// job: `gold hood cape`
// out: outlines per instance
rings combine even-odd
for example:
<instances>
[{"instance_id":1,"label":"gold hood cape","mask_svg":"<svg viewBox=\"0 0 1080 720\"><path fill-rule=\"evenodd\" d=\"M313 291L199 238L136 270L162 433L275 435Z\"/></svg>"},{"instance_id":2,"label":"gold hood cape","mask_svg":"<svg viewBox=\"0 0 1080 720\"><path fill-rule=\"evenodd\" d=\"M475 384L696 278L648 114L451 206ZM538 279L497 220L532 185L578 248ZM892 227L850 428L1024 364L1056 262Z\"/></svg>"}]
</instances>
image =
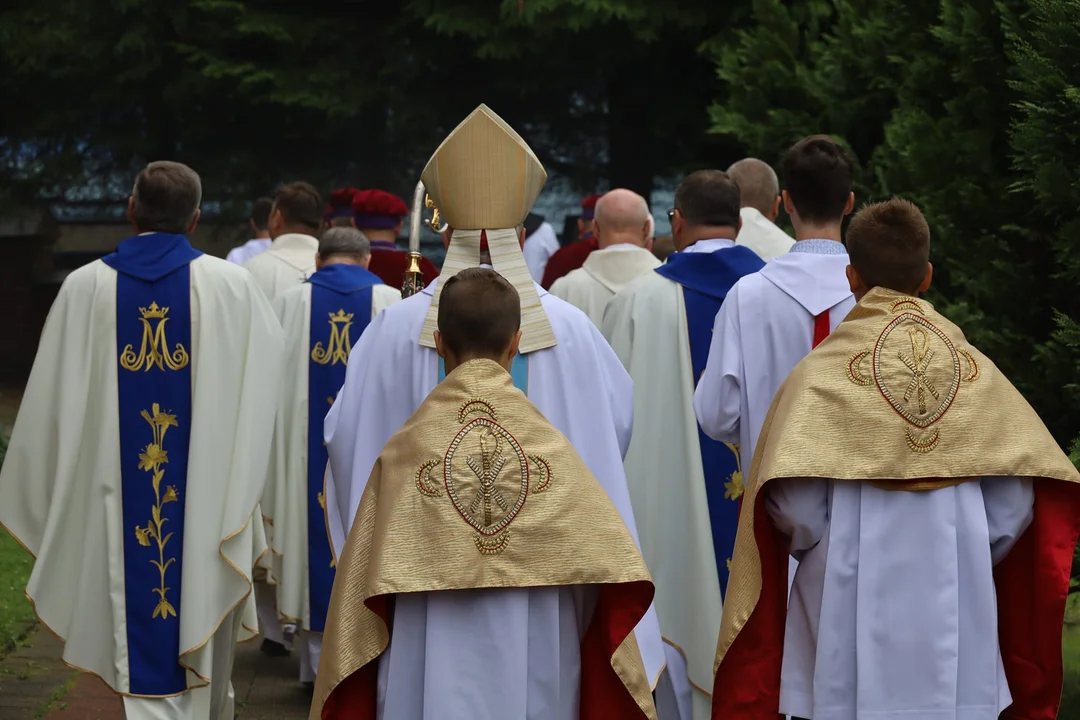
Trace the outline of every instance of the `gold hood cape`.
<instances>
[{"instance_id":1,"label":"gold hood cape","mask_svg":"<svg viewBox=\"0 0 1080 720\"><path fill-rule=\"evenodd\" d=\"M650 689L633 631L651 603L654 588L639 551L612 502L568 442L515 386L509 373L493 361L479 360L462 364L434 389L410 420L391 438L373 468L338 566L310 718L375 718L377 660L389 643L389 601L395 593L501 588L522 588L589 584L599 586L599 600L582 645L580 718L656 718Z\"/></svg>"},{"instance_id":2,"label":"gold hood cape","mask_svg":"<svg viewBox=\"0 0 1080 720\"><path fill-rule=\"evenodd\" d=\"M786 609L788 539L778 532L765 514L762 489L771 479L811 477L870 482L887 489L915 491L935 489L987 476L1030 477L1035 486L1035 520L995 571L1000 623L1000 644L1013 702L1002 718L1055 718L1061 690L1061 630L1073 551L1080 528L1080 476L1031 407L990 360L968 344L962 332L925 301L878 288L866 295L830 336L796 366L775 397L760 434L744 496L717 652L713 718L727 720L777 717Z\"/></svg>"}]
</instances>

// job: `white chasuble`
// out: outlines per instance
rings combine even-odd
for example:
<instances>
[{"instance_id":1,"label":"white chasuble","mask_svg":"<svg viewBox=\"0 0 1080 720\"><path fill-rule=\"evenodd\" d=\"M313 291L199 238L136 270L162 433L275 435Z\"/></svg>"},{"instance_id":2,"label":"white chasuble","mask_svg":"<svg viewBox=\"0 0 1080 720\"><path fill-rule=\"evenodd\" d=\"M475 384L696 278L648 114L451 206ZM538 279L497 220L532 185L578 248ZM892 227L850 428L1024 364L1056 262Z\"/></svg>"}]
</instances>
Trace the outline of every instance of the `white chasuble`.
<instances>
[{"instance_id":1,"label":"white chasuble","mask_svg":"<svg viewBox=\"0 0 1080 720\"><path fill-rule=\"evenodd\" d=\"M281 620L317 634L323 631L334 575L334 564L326 525L323 492L327 455L323 440L323 420L344 380L349 353L375 315L401 298L399 291L386 285L372 273L357 265L331 264L315 272L307 282L284 292L273 304L286 336L285 377L289 379L282 386L264 507L274 507L272 580L277 584L277 609Z\"/></svg>"},{"instance_id":2,"label":"white chasuble","mask_svg":"<svg viewBox=\"0 0 1080 720\"><path fill-rule=\"evenodd\" d=\"M624 243L591 252L581 267L560 278L553 283L550 292L584 311L597 327L601 326L605 309L611 298L631 282L661 265L655 255L643 247Z\"/></svg>"},{"instance_id":3,"label":"white chasuble","mask_svg":"<svg viewBox=\"0 0 1080 720\"><path fill-rule=\"evenodd\" d=\"M312 236L289 233L275 238L267 250L260 253L243 263L243 267L251 272L259 286L271 301L275 300L282 292L301 283L315 271L315 259L318 249L318 240Z\"/></svg>"},{"instance_id":4,"label":"white chasuble","mask_svg":"<svg viewBox=\"0 0 1080 720\"><path fill-rule=\"evenodd\" d=\"M64 641L63 659L68 665L99 676L118 693L145 698L170 698L172 708L188 690L229 682L229 668L214 664L239 636L254 634L251 570L259 554L256 509L265 481L276 403L267 390L281 382L282 332L268 303L247 271L193 250L183 236L154 233L125 240L114 253L69 275L49 314L0 478L0 521L37 557L27 590L41 621ZM238 609L237 630L221 635L219 628L231 627ZM192 709L186 717L207 717Z\"/></svg>"},{"instance_id":5,"label":"white chasuble","mask_svg":"<svg viewBox=\"0 0 1080 720\"><path fill-rule=\"evenodd\" d=\"M350 354L345 383L324 423L330 462L326 488L328 519L335 552L340 554L374 464L387 441L409 418L439 381L439 358L434 350L417 344L438 282L434 282L420 293L388 308L374 319ZM633 417L633 383L606 342L584 314L538 287L538 294L557 341L556 346L527 354L527 395L549 421L569 439L616 506L636 542L637 532L621 460L629 444ZM535 589L505 594L497 604L506 617L525 617L538 628L576 612L557 591ZM423 604L398 604L394 627L402 622L402 614L415 607L418 615L409 621L438 631L446 640L471 644L473 633L468 627L445 625L440 618L453 618L452 595L433 594ZM651 608L635 630L651 685L656 683L665 661L655 610Z\"/></svg>"},{"instance_id":6,"label":"white chasuble","mask_svg":"<svg viewBox=\"0 0 1080 720\"><path fill-rule=\"evenodd\" d=\"M624 464L635 514L639 519L643 554L656 586L655 602L668 655L674 688L684 720L709 718L712 664L716 649L711 637L719 632L722 601L738 518L738 492L743 480L736 446L717 443L700 434L692 404L695 381L706 362L711 324L726 293L741 276L758 271L764 264L752 251L715 239L716 251L674 253L664 266L632 282L612 299L604 316L603 332L634 380L635 432Z\"/></svg>"}]
</instances>

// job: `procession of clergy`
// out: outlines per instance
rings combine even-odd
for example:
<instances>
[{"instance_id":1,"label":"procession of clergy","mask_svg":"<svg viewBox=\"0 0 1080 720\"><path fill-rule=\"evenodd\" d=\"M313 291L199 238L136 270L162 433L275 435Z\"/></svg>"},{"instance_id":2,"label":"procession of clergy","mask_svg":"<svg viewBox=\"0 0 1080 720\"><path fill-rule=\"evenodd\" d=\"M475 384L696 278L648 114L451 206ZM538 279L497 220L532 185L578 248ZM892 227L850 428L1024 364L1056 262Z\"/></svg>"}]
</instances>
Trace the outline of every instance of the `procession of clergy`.
<instances>
[{"instance_id":1,"label":"procession of clergy","mask_svg":"<svg viewBox=\"0 0 1080 720\"><path fill-rule=\"evenodd\" d=\"M917 207L899 198L864 206L853 217L852 160L834 140L812 135L786 150L782 191L772 167L754 158L685 177L669 210L674 251L663 263L652 252L654 220L643 197L619 188L585 202L579 241L560 248L552 227L529 214L547 176L526 141L483 105L446 137L421 174L427 192L449 227L441 275L425 260L422 292L400 299L409 256L395 247L408 207L380 190L334 192L328 206L310 184L293 182L252 209L258 237L220 260L193 249L186 238L199 220L200 178L181 163L155 162L138 175L128 209L135 235L67 278L48 318L0 478L0 522L37 557L27 591L42 623L65 641L63 660L122 694L128 719L233 719L232 667L235 644L262 632L264 653L301 656L301 681L312 686L311 718L539 720L603 719L1030 720L1056 717L1062 683L1061 630L1073 551L1080 528L1079 475L1029 406L996 367L920 295L931 285L930 229ZM773 224L783 207L795 230L794 240Z\"/></svg>"}]
</instances>

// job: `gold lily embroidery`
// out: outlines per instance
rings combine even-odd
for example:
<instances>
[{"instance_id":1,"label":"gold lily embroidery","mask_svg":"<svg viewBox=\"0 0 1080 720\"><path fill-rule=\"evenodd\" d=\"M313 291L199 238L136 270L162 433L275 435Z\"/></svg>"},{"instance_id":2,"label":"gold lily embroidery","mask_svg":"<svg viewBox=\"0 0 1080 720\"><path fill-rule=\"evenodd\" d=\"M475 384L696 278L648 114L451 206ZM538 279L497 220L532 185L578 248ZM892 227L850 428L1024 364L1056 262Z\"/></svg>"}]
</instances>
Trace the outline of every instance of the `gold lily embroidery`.
<instances>
[{"instance_id":1,"label":"gold lily embroidery","mask_svg":"<svg viewBox=\"0 0 1080 720\"><path fill-rule=\"evenodd\" d=\"M165 533L164 526L168 519L162 516L162 509L166 504L180 500L175 486L167 485L163 494L161 485L165 472L162 466L168 463L168 454L163 445L164 437L169 427L178 427L176 415L161 411L159 404L154 403L150 411L143 410L140 415L151 427L154 439L139 456L139 469L152 472L152 482L155 495L155 503L151 509L151 519L145 527L135 526L136 539L142 547L152 547L152 540L157 546L159 558L150 562L158 568L160 575L160 586L152 590L160 599L151 617L166 619L170 616L178 616L176 611L166 597L170 588L165 585L166 570L177 560L174 556L166 559L165 548L174 533Z\"/></svg>"},{"instance_id":2,"label":"gold lily embroidery","mask_svg":"<svg viewBox=\"0 0 1080 720\"><path fill-rule=\"evenodd\" d=\"M741 459L739 446L732 443L724 443L727 448L734 454L736 461L736 468L725 483L724 499L736 500L740 498L744 491L744 479L741 467Z\"/></svg>"},{"instance_id":3,"label":"gold lily embroidery","mask_svg":"<svg viewBox=\"0 0 1080 720\"><path fill-rule=\"evenodd\" d=\"M321 508L325 511L326 509L326 501L325 496L323 492L319 492L317 495L317 500ZM336 565L336 561L332 558L330 562L330 567L335 569Z\"/></svg>"},{"instance_id":4,"label":"gold lily embroidery","mask_svg":"<svg viewBox=\"0 0 1080 720\"><path fill-rule=\"evenodd\" d=\"M131 344L127 345L121 353L120 363L123 368L130 371L149 370L154 367L163 370L167 368L174 371L181 370L189 364L189 355L181 343L177 343L173 352L169 352L165 329L169 307L161 307L154 302L147 308L139 307L143 329L139 354L136 355ZM152 320L157 323L152 325Z\"/></svg>"}]
</instances>

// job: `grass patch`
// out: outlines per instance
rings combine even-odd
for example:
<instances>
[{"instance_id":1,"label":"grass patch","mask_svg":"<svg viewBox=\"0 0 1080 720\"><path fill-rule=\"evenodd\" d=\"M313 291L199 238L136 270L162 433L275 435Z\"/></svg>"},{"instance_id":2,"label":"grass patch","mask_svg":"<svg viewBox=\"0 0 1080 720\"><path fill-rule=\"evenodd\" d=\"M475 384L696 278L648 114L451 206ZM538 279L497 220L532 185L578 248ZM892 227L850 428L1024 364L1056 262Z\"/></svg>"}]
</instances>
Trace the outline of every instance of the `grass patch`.
<instances>
[{"instance_id":1,"label":"grass patch","mask_svg":"<svg viewBox=\"0 0 1080 720\"><path fill-rule=\"evenodd\" d=\"M4 530L0 528L0 657L8 653L23 636L34 621L34 614L31 606L25 595L25 588L33 566L33 558Z\"/></svg>"}]
</instances>

